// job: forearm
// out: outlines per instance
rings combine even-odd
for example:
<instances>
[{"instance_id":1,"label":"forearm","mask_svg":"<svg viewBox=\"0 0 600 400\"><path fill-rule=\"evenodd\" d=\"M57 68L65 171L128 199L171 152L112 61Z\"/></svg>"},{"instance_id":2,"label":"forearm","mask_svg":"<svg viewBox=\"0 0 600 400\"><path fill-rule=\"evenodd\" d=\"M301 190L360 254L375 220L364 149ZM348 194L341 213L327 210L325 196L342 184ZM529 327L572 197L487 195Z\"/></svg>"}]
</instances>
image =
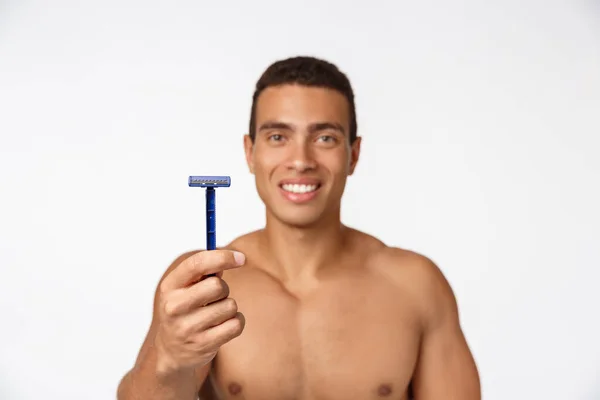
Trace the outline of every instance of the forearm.
<instances>
[{"instance_id":1,"label":"forearm","mask_svg":"<svg viewBox=\"0 0 600 400\"><path fill-rule=\"evenodd\" d=\"M155 354L150 354L143 360L139 360L136 364L123 378L118 386L117 400L198 400L199 377L195 371L188 371L165 373L158 370Z\"/></svg>"}]
</instances>

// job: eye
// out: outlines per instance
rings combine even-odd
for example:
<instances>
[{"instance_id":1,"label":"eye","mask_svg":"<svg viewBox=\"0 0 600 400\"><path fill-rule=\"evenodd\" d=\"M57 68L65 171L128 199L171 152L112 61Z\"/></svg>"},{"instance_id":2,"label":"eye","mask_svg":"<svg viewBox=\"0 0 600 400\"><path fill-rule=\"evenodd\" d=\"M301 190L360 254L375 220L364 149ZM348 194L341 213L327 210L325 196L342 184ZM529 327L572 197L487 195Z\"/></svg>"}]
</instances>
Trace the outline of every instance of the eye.
<instances>
[{"instance_id":1,"label":"eye","mask_svg":"<svg viewBox=\"0 0 600 400\"><path fill-rule=\"evenodd\" d=\"M334 136L328 135L322 135L318 137L317 140L322 142L332 144L330 143L335 143L337 140Z\"/></svg>"},{"instance_id":2,"label":"eye","mask_svg":"<svg viewBox=\"0 0 600 400\"><path fill-rule=\"evenodd\" d=\"M279 142L279 141L283 140L283 136L279 134L273 134L268 136L268 140L271 141Z\"/></svg>"}]
</instances>

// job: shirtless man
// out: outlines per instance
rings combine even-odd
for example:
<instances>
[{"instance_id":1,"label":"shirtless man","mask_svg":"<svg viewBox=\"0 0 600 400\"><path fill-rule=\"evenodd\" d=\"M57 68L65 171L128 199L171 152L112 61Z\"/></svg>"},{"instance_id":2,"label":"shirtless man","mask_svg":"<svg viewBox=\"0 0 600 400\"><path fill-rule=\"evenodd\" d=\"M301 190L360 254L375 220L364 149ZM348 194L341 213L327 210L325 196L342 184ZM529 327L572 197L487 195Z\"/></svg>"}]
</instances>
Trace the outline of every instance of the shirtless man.
<instances>
[{"instance_id":1,"label":"shirtless man","mask_svg":"<svg viewBox=\"0 0 600 400\"><path fill-rule=\"evenodd\" d=\"M377 239L341 224L340 208L347 177L353 173L359 157L361 141L357 134L352 88L345 75L330 63L307 56L279 61L268 68L258 82L253 102L249 134L243 137L247 162L266 210L266 228L242 236L224 248L213 251L195 251L181 255L168 268L157 286L152 324L133 368L120 381L118 400L168 400L221 399L269 400L354 399L480 400L478 369L461 330L454 293L436 265L428 257L406 250L388 246Z\"/></svg>"}]
</instances>

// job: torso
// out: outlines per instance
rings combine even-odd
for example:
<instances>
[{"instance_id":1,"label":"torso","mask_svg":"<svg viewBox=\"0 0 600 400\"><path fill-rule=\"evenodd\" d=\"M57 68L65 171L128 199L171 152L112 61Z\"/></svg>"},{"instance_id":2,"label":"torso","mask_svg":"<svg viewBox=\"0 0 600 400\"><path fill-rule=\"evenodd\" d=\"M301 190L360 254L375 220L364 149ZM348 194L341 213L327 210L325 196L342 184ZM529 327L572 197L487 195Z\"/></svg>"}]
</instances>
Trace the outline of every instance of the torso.
<instances>
[{"instance_id":1,"label":"torso","mask_svg":"<svg viewBox=\"0 0 600 400\"><path fill-rule=\"evenodd\" d=\"M379 242L364 235L351 261L323 272L309 289L301 291L291 291L264 269L251 234L231 246L247 254L247 262L244 267L226 272L223 277L230 286L230 296L236 300L240 311L246 316L246 326L242 335L223 346L214 361L209 381L217 399L305 400L328 399L407 399L411 378L417 361L421 330L415 289L411 285L409 266L403 274L401 265L388 261L387 248Z\"/></svg>"}]
</instances>

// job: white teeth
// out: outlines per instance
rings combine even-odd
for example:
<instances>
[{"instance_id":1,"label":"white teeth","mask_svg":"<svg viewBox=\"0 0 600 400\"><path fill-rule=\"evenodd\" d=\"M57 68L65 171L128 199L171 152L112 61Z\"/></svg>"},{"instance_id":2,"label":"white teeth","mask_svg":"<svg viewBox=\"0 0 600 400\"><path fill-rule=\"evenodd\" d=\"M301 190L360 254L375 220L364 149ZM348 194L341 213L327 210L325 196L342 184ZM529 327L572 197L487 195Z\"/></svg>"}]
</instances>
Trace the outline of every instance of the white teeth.
<instances>
[{"instance_id":1,"label":"white teeth","mask_svg":"<svg viewBox=\"0 0 600 400\"><path fill-rule=\"evenodd\" d=\"M303 193L308 193L313 191L317 189L318 185L314 185L294 184L284 184L282 186L284 190L289 192L302 194Z\"/></svg>"}]
</instances>

